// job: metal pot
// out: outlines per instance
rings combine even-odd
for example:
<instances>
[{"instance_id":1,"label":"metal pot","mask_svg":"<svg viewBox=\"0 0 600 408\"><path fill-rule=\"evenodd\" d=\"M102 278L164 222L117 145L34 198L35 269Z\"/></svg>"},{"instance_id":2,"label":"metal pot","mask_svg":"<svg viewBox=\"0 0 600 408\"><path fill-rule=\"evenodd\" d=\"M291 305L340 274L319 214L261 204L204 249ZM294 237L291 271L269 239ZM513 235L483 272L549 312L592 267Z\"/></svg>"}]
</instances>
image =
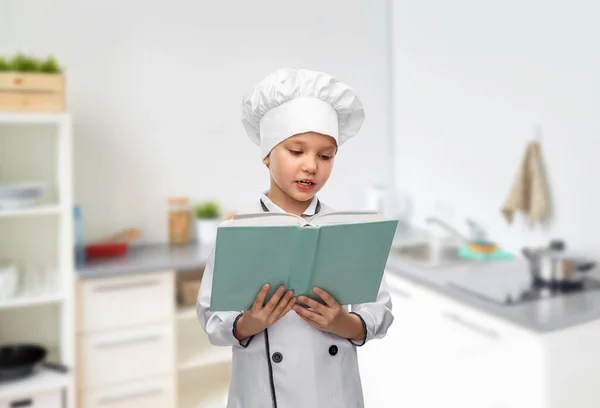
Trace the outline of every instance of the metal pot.
<instances>
[{"instance_id":1,"label":"metal pot","mask_svg":"<svg viewBox=\"0 0 600 408\"><path fill-rule=\"evenodd\" d=\"M550 242L549 247L533 248L535 249L523 248L522 253L529 260L532 279L535 286L565 291L579 289L583 286L585 277L584 273L594 268L596 263L580 256L569 254L565 252L565 245L563 241L555 240Z\"/></svg>"}]
</instances>

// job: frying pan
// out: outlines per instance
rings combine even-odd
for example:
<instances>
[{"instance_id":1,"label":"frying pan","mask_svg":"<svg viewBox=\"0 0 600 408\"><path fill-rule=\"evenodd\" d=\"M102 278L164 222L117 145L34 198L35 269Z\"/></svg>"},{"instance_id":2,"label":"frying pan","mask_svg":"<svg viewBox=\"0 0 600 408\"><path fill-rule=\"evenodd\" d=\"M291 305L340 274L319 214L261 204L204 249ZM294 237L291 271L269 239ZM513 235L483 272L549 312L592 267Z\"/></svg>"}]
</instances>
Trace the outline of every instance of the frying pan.
<instances>
[{"instance_id":1,"label":"frying pan","mask_svg":"<svg viewBox=\"0 0 600 408\"><path fill-rule=\"evenodd\" d=\"M15 344L13 345L7 345L0 347L0 381L11 380L23 378L33 374L36 369L42 367L65 373L69 369L62 364L46 362L47 350L43 347L33 344Z\"/></svg>"}]
</instances>

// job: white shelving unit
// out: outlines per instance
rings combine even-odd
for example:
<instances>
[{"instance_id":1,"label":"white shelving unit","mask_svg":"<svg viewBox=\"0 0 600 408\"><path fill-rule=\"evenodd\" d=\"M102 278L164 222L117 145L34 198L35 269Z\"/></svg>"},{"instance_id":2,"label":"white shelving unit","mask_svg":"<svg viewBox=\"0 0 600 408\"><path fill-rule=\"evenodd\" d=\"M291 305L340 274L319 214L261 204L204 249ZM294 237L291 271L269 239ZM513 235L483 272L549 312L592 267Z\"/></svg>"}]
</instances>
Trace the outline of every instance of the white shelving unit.
<instances>
[{"instance_id":1,"label":"white shelving unit","mask_svg":"<svg viewBox=\"0 0 600 408\"><path fill-rule=\"evenodd\" d=\"M176 314L176 332L177 342L176 349L178 380L178 408L224 408L226 404L231 371L232 351L230 347L219 347L211 345L206 334L202 329L196 318L196 312L194 307L185 307L178 310Z\"/></svg>"},{"instance_id":2,"label":"white shelving unit","mask_svg":"<svg viewBox=\"0 0 600 408\"><path fill-rule=\"evenodd\" d=\"M33 181L46 183L48 187L43 200L35 207L12 210L0 210L0 258L15 261L19 270L19 289L11 298L0 300L0 345L29 343L45 347L49 352L46 361L61 363L69 368L67 374L42 368L27 378L0 383L0 406L14 398L34 398L38 394L50 391L63 391L63 408L75 408L75 350L73 233L72 208L73 204L72 183L72 126L70 113L58 114L0 113L0 183Z\"/></svg>"}]
</instances>

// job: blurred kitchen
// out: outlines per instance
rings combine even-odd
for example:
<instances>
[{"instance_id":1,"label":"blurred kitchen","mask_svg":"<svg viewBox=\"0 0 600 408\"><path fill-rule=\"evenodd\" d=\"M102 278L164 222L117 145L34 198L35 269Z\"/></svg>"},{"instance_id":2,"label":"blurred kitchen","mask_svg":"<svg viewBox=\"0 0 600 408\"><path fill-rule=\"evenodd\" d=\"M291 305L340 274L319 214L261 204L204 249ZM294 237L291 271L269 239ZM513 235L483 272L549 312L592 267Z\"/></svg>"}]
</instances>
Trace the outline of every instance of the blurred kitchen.
<instances>
[{"instance_id":1,"label":"blurred kitchen","mask_svg":"<svg viewBox=\"0 0 600 408\"><path fill-rule=\"evenodd\" d=\"M528 0L502 2L371 0L221 2L0 0L0 407L65 408L124 407L225 407L232 350L211 346L197 321L194 306L204 263L218 223L245 207L267 188L268 173L240 121L241 95L263 76L280 67L300 67L328 72L355 87L365 107L366 120L359 136L346 143L321 199L339 209L374 209L401 221L385 275L392 295L395 321L387 336L358 349L366 407L587 408L600 406L600 275L595 264L600 256L597 227L600 196L592 191L599 170L600 124L595 118L600 105L600 50L597 46L599 4L581 0L556 3Z\"/></svg>"}]
</instances>

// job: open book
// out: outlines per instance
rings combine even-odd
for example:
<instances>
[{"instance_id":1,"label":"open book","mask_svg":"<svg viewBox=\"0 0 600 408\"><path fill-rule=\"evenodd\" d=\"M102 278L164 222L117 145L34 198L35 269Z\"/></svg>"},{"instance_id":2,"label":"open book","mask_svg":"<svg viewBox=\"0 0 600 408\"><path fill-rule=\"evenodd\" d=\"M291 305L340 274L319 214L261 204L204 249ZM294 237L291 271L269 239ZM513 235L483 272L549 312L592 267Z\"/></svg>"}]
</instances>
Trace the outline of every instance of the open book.
<instances>
[{"instance_id":1,"label":"open book","mask_svg":"<svg viewBox=\"0 0 600 408\"><path fill-rule=\"evenodd\" d=\"M219 227L217 235L210 310L215 311L237 311L249 309L263 284L267 283L271 285L267 301L281 284L294 291L296 296L305 295L321 302L311 289L319 287L327 291L342 305L371 302L376 299L397 225L398 220L386 220L375 212L361 211L340 211L319 214L307 219L292 214L267 212L237 215Z\"/></svg>"}]
</instances>

